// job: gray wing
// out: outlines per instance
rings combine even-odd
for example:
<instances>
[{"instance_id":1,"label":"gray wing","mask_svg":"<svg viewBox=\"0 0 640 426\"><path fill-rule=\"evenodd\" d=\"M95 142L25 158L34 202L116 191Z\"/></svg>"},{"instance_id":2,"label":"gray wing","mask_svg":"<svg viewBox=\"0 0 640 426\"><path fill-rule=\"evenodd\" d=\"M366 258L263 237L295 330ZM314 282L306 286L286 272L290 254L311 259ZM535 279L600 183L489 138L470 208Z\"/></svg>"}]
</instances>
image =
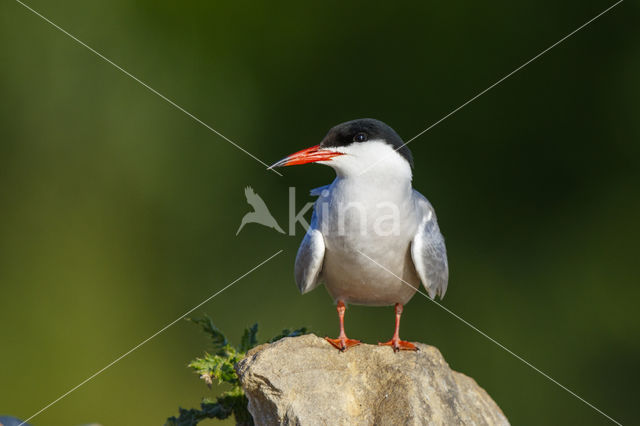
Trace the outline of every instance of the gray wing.
<instances>
[{"instance_id":1,"label":"gray wing","mask_svg":"<svg viewBox=\"0 0 640 426\"><path fill-rule=\"evenodd\" d=\"M323 236L317 227L317 218L314 210L310 225L298 251L295 262L295 279L300 292L304 294L312 290L318 286L320 282L320 275L323 263L325 251L325 245Z\"/></svg>"},{"instance_id":2,"label":"gray wing","mask_svg":"<svg viewBox=\"0 0 640 426\"><path fill-rule=\"evenodd\" d=\"M438 225L435 211L427 199L421 194L414 190L414 198L416 202L416 207L422 211L422 219L411 245L411 255L417 272L430 297L434 299L436 295L443 297L446 291L448 283L448 265L445 242Z\"/></svg>"}]
</instances>

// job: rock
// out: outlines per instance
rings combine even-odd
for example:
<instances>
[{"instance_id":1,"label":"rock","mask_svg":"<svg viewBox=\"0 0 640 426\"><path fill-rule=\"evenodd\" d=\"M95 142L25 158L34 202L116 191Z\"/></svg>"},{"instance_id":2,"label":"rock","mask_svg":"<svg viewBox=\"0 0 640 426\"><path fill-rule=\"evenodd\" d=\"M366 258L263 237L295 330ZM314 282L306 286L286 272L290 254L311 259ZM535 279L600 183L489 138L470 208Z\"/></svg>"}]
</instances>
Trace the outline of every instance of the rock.
<instances>
[{"instance_id":1,"label":"rock","mask_svg":"<svg viewBox=\"0 0 640 426\"><path fill-rule=\"evenodd\" d=\"M340 424L413 425L427 424L446 425L509 425L508 420L494 401L473 379L450 369L437 348L418 343L419 351L394 353L390 347L360 345L341 353L324 340L314 335L305 335L298 337L285 339L253 348L235 368L249 401L248 407L257 425L287 424L292 425Z\"/></svg>"}]
</instances>

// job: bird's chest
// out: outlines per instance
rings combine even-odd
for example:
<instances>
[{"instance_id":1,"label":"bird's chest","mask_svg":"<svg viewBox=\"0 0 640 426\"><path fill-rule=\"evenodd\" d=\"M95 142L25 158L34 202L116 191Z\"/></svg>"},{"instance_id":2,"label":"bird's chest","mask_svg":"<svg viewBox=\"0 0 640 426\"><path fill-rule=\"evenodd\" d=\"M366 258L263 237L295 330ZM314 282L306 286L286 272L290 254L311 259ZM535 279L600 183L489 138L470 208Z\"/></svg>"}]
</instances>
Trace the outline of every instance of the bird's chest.
<instances>
[{"instance_id":1,"label":"bird's chest","mask_svg":"<svg viewBox=\"0 0 640 426\"><path fill-rule=\"evenodd\" d=\"M324 237L327 250L345 252L361 250L369 251L374 244L380 250L403 250L415 233L418 224L409 191L403 187L381 187L365 182L338 182L327 195L319 198L316 204L316 212L319 227Z\"/></svg>"}]
</instances>

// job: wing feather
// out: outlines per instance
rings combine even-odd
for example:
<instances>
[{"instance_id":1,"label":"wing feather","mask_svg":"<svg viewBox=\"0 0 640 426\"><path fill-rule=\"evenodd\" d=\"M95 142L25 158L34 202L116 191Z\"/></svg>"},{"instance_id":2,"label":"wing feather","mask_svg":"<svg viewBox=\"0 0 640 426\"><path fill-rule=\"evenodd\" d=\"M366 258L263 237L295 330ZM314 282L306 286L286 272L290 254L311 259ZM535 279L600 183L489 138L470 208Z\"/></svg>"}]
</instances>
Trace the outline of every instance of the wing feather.
<instances>
[{"instance_id":1,"label":"wing feather","mask_svg":"<svg viewBox=\"0 0 640 426\"><path fill-rule=\"evenodd\" d=\"M438 295L441 299L447 290L448 280L448 263L444 238L440 231L434 209L426 198L415 190L414 197L418 208L422 210L423 218L411 245L411 254L417 273L432 300Z\"/></svg>"},{"instance_id":2,"label":"wing feather","mask_svg":"<svg viewBox=\"0 0 640 426\"><path fill-rule=\"evenodd\" d=\"M294 270L296 283L301 293L304 294L312 290L318 286L320 282L320 278L325 252L325 246L323 234L317 228L317 220L315 211L312 216L311 224L305 236L297 253Z\"/></svg>"}]
</instances>

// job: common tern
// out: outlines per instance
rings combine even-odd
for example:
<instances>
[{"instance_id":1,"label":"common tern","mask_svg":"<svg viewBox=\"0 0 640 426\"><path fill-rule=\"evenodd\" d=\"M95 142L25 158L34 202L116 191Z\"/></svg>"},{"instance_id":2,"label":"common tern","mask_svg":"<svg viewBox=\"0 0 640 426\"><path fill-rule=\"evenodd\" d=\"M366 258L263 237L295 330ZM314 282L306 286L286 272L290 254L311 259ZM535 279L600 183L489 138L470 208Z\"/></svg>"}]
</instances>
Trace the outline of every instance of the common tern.
<instances>
[{"instance_id":1,"label":"common tern","mask_svg":"<svg viewBox=\"0 0 640 426\"><path fill-rule=\"evenodd\" d=\"M378 344L391 346L394 350L418 350L414 344L401 340L399 335L400 319L404 306L416 292L421 281L432 299L444 296L448 282L448 264L445 243L439 228L435 212L428 199L412 188L413 156L399 135L388 125L378 120L366 118L349 121L331 128L320 144L292 154L270 167L277 167L313 163L328 165L336 171L336 178L330 185L312 190L312 195L318 196L310 225L298 251L295 263L295 280L300 291L304 294L314 289L322 282L337 305L340 326L338 339L325 338L341 352L358 344L358 340L348 338L344 329L345 303L375 306L395 305L395 330L391 341Z\"/></svg>"}]
</instances>

